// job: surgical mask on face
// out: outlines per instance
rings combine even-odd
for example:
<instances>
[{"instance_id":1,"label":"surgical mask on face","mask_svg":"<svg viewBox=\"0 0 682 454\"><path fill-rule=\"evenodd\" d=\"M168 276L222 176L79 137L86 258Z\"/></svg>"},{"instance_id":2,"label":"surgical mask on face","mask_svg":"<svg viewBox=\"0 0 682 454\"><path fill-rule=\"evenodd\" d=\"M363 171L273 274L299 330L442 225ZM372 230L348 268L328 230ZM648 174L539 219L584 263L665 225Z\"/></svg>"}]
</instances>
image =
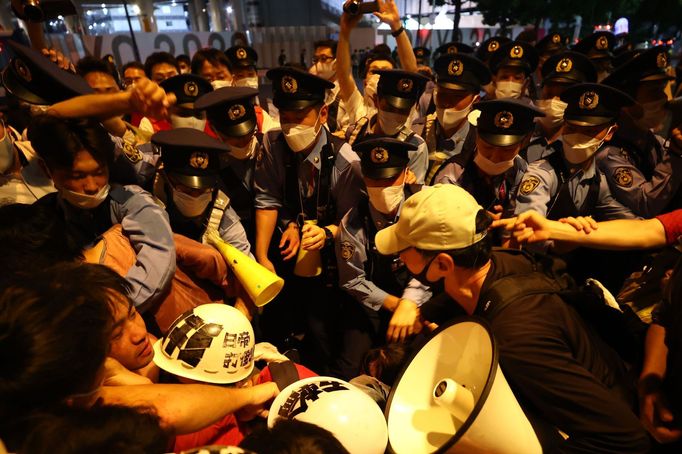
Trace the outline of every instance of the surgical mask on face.
<instances>
[{"instance_id":1,"label":"surgical mask on face","mask_svg":"<svg viewBox=\"0 0 682 454\"><path fill-rule=\"evenodd\" d=\"M312 67L310 72L324 79L329 80L333 78L335 74L335 59L324 63L318 62Z\"/></svg>"},{"instance_id":2,"label":"surgical mask on face","mask_svg":"<svg viewBox=\"0 0 682 454\"><path fill-rule=\"evenodd\" d=\"M437 108L436 110L437 118L439 122L445 129L449 129L459 124L467 117L471 110L475 97L470 104L463 109L459 110L454 108Z\"/></svg>"},{"instance_id":3,"label":"surgical mask on face","mask_svg":"<svg viewBox=\"0 0 682 454\"><path fill-rule=\"evenodd\" d=\"M231 81L223 80L215 80L210 82L214 90L225 87L229 87L232 86Z\"/></svg>"},{"instance_id":4,"label":"surgical mask on face","mask_svg":"<svg viewBox=\"0 0 682 454\"><path fill-rule=\"evenodd\" d=\"M643 129L651 129L656 127L664 121L666 113L664 109L668 99L663 98L658 100L644 103L640 103L643 110L643 117L636 120L636 124Z\"/></svg>"},{"instance_id":5,"label":"surgical mask on face","mask_svg":"<svg viewBox=\"0 0 682 454\"><path fill-rule=\"evenodd\" d=\"M258 143L256 138L252 137L251 141L246 146L242 147L230 146L229 151L230 155L239 160L243 160L251 158L255 155L255 151Z\"/></svg>"},{"instance_id":6,"label":"surgical mask on face","mask_svg":"<svg viewBox=\"0 0 682 454\"><path fill-rule=\"evenodd\" d=\"M380 77L378 74L372 74L367 80L364 91L364 100L366 105L369 106L374 107L374 100L373 102L374 97L377 93L378 82Z\"/></svg>"},{"instance_id":7,"label":"surgical mask on face","mask_svg":"<svg viewBox=\"0 0 682 454\"><path fill-rule=\"evenodd\" d=\"M110 189L110 185L108 184L100 189L96 194L92 195L81 193L79 193L65 189L60 189L59 192L62 198L72 205L77 208L86 210L95 208L105 201L108 196Z\"/></svg>"},{"instance_id":8,"label":"surgical mask on face","mask_svg":"<svg viewBox=\"0 0 682 454\"><path fill-rule=\"evenodd\" d=\"M514 159L509 160L500 162L494 162L486 158L480 153L477 152L474 157L474 162L481 171L488 175L493 176L500 175L504 173L508 170L512 168L514 164Z\"/></svg>"},{"instance_id":9,"label":"surgical mask on face","mask_svg":"<svg viewBox=\"0 0 682 454\"><path fill-rule=\"evenodd\" d=\"M281 125L285 140L290 149L295 152L299 152L308 148L313 144L319 132L318 126L320 117L319 118L319 112L314 126L300 125L299 124L287 123Z\"/></svg>"},{"instance_id":10,"label":"surgical mask on face","mask_svg":"<svg viewBox=\"0 0 682 454\"><path fill-rule=\"evenodd\" d=\"M561 140L565 159L572 164L580 164L586 161L593 156L600 147L604 143L605 139L597 139L582 133L563 134ZM609 128L605 137L611 132L611 128Z\"/></svg>"},{"instance_id":11,"label":"surgical mask on face","mask_svg":"<svg viewBox=\"0 0 682 454\"><path fill-rule=\"evenodd\" d=\"M542 110L547 115L544 117L539 117L538 120L546 129L552 129L560 126L563 122L564 112L567 106L567 104L557 97L549 99L544 99L535 101L536 106Z\"/></svg>"},{"instance_id":12,"label":"surgical mask on face","mask_svg":"<svg viewBox=\"0 0 682 454\"><path fill-rule=\"evenodd\" d=\"M174 129L183 128L190 128L202 131L204 131L206 124L206 119L203 119L192 116L186 117L175 115L171 115L170 120L171 124Z\"/></svg>"},{"instance_id":13,"label":"surgical mask on face","mask_svg":"<svg viewBox=\"0 0 682 454\"><path fill-rule=\"evenodd\" d=\"M234 80L234 86L237 87L245 87L249 88L258 89L259 87L259 80L257 76L253 76L255 77L247 77L236 80Z\"/></svg>"},{"instance_id":14,"label":"surgical mask on face","mask_svg":"<svg viewBox=\"0 0 682 454\"><path fill-rule=\"evenodd\" d=\"M511 81L501 81L495 83L495 95L496 99L511 98L515 99L519 99L522 95L524 84L519 82Z\"/></svg>"},{"instance_id":15,"label":"surgical mask on face","mask_svg":"<svg viewBox=\"0 0 682 454\"><path fill-rule=\"evenodd\" d=\"M437 257L437 255L427 262L421 272L415 274L408 269L409 274L423 285L431 288L434 297L435 296L444 292L444 277L438 280L433 282L428 280L426 276L430 267L433 262Z\"/></svg>"},{"instance_id":16,"label":"surgical mask on face","mask_svg":"<svg viewBox=\"0 0 682 454\"><path fill-rule=\"evenodd\" d=\"M179 212L185 217L192 218L199 216L204 213L209 203L211 202L213 194L209 191L197 197L195 197L172 188L172 198L175 205Z\"/></svg>"},{"instance_id":17,"label":"surgical mask on face","mask_svg":"<svg viewBox=\"0 0 682 454\"><path fill-rule=\"evenodd\" d=\"M0 142L0 174L3 174L13 166L15 157L14 145L10 136L10 132L5 125L5 133L4 137Z\"/></svg>"},{"instance_id":18,"label":"surgical mask on face","mask_svg":"<svg viewBox=\"0 0 682 454\"><path fill-rule=\"evenodd\" d=\"M398 133L403 126L405 126L407 120L409 116L407 117L403 114L383 111L379 109L378 114L378 122L380 127L385 135L392 136Z\"/></svg>"},{"instance_id":19,"label":"surgical mask on face","mask_svg":"<svg viewBox=\"0 0 682 454\"><path fill-rule=\"evenodd\" d=\"M378 211L385 214L391 214L396 211L404 199L404 182L399 186L377 187L367 187L369 200L373 207Z\"/></svg>"}]
</instances>

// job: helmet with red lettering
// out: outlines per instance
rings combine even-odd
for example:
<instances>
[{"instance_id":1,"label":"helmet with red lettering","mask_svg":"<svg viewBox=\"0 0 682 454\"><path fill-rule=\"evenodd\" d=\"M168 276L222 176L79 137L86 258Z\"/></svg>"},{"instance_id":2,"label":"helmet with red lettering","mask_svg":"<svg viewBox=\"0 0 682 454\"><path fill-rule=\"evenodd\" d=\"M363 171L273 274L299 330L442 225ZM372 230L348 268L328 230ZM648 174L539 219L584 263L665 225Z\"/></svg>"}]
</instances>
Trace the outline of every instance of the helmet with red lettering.
<instances>
[{"instance_id":1,"label":"helmet with red lettering","mask_svg":"<svg viewBox=\"0 0 682 454\"><path fill-rule=\"evenodd\" d=\"M254 332L248 319L239 310L224 304L203 304L186 312L177 318L164 338L158 340L154 345L154 362L162 369L175 375L198 381L217 384L235 383L248 377L252 372L254 365Z\"/></svg>"},{"instance_id":2,"label":"helmet with red lettering","mask_svg":"<svg viewBox=\"0 0 682 454\"><path fill-rule=\"evenodd\" d=\"M351 384L340 379L329 377L312 377L295 382L284 389L273 402L269 411L268 426L272 428L278 419L293 419L314 424L331 432L350 453L377 454L384 454L388 440L388 434L386 421L380 408L371 398Z\"/></svg>"}]
</instances>

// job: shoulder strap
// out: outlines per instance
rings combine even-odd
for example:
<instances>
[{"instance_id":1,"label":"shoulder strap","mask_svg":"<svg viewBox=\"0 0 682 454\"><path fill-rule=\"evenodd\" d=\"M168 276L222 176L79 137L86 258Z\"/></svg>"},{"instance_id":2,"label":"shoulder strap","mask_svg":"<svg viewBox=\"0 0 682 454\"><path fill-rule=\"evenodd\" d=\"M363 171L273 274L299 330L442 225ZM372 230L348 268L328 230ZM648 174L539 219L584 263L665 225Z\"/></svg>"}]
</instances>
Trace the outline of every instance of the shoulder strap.
<instances>
[{"instance_id":1,"label":"shoulder strap","mask_svg":"<svg viewBox=\"0 0 682 454\"><path fill-rule=\"evenodd\" d=\"M206 231L213 229L217 231L219 230L220 224L225 211L230 204L230 200L228 196L222 191L218 190L217 194L213 203L209 217L207 223L207 228L202 237L202 243L207 244Z\"/></svg>"},{"instance_id":2,"label":"shoulder strap","mask_svg":"<svg viewBox=\"0 0 682 454\"><path fill-rule=\"evenodd\" d=\"M405 142L415 135L415 133L412 129L405 126L403 126L400 130L396 138L398 140Z\"/></svg>"},{"instance_id":3,"label":"shoulder strap","mask_svg":"<svg viewBox=\"0 0 682 454\"><path fill-rule=\"evenodd\" d=\"M358 137L364 130L369 121L368 117L362 117L354 124L349 126L346 132L346 141L352 146Z\"/></svg>"}]
</instances>

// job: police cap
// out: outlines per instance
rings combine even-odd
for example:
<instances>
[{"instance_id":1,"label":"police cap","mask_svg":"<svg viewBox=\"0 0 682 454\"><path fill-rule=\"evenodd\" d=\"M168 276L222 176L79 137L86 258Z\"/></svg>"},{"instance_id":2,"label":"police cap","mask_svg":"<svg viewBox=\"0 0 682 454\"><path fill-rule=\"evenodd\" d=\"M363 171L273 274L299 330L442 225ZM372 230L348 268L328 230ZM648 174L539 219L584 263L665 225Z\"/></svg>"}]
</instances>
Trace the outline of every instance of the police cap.
<instances>
[{"instance_id":1,"label":"police cap","mask_svg":"<svg viewBox=\"0 0 682 454\"><path fill-rule=\"evenodd\" d=\"M560 52L565 48L564 39L559 33L550 33L544 37L539 41L535 45L535 49L539 55L547 55L549 56L554 55Z\"/></svg>"},{"instance_id":2,"label":"police cap","mask_svg":"<svg viewBox=\"0 0 682 454\"><path fill-rule=\"evenodd\" d=\"M597 70L592 61L583 54L570 51L565 51L549 57L541 67L542 78L543 84L552 83L572 84L581 83L593 83L597 81Z\"/></svg>"},{"instance_id":3,"label":"police cap","mask_svg":"<svg viewBox=\"0 0 682 454\"><path fill-rule=\"evenodd\" d=\"M431 50L425 47L415 47L413 50L418 64L423 65L428 65L429 63L430 58L431 54Z\"/></svg>"},{"instance_id":4,"label":"police cap","mask_svg":"<svg viewBox=\"0 0 682 454\"><path fill-rule=\"evenodd\" d=\"M177 106L193 108L197 99L213 90L212 84L202 77L192 74L181 74L169 78L163 81L158 85L166 91L166 93L174 93L177 99Z\"/></svg>"},{"instance_id":5,"label":"police cap","mask_svg":"<svg viewBox=\"0 0 682 454\"><path fill-rule=\"evenodd\" d=\"M490 144L503 147L517 144L535 129L534 118L546 116L541 110L523 101L514 99L505 99L503 100L491 100L478 102L472 107L480 112L476 125L479 136Z\"/></svg>"},{"instance_id":6,"label":"police cap","mask_svg":"<svg viewBox=\"0 0 682 454\"><path fill-rule=\"evenodd\" d=\"M615 36L613 33L606 31L599 31L587 36L573 46L574 51L587 55L591 60L612 59L612 51L615 45Z\"/></svg>"},{"instance_id":7,"label":"police cap","mask_svg":"<svg viewBox=\"0 0 682 454\"><path fill-rule=\"evenodd\" d=\"M630 60L614 70L603 82L603 83L624 91L633 96L639 84L648 82L667 81L672 79L666 71L668 66L670 65L669 50L668 46L658 46L639 53Z\"/></svg>"},{"instance_id":8,"label":"police cap","mask_svg":"<svg viewBox=\"0 0 682 454\"><path fill-rule=\"evenodd\" d=\"M39 52L9 39L7 43L14 52L14 56L2 72L2 82L8 92L21 100L31 104L50 105L69 99L76 96L94 93L94 91L83 78L60 68Z\"/></svg>"},{"instance_id":9,"label":"police cap","mask_svg":"<svg viewBox=\"0 0 682 454\"><path fill-rule=\"evenodd\" d=\"M565 90L561 95L560 99L568 104L563 115L566 122L580 126L596 126L615 121L623 108L633 105L635 101L627 94L615 88L603 84L589 83L584 83L572 86Z\"/></svg>"},{"instance_id":10,"label":"police cap","mask_svg":"<svg viewBox=\"0 0 682 454\"><path fill-rule=\"evenodd\" d=\"M220 133L230 137L242 137L253 132L257 125L257 119L253 99L258 95L258 90L246 87L224 87L206 94L197 100L195 104L195 110L205 110L210 124Z\"/></svg>"},{"instance_id":11,"label":"police cap","mask_svg":"<svg viewBox=\"0 0 682 454\"><path fill-rule=\"evenodd\" d=\"M220 168L219 159L220 153L227 152L228 146L202 132L191 128L178 128L170 130L161 131L153 135L151 139L152 143L161 148L161 156L165 172L170 174L182 184L195 189L203 189L215 187L218 181Z\"/></svg>"},{"instance_id":12,"label":"police cap","mask_svg":"<svg viewBox=\"0 0 682 454\"><path fill-rule=\"evenodd\" d=\"M273 91L273 103L279 110L303 110L309 107L321 104L325 101L326 90L334 88L334 84L324 79L301 70L291 67L279 67L270 70L266 73L266 77L272 81Z\"/></svg>"},{"instance_id":13,"label":"police cap","mask_svg":"<svg viewBox=\"0 0 682 454\"><path fill-rule=\"evenodd\" d=\"M363 176L373 179L388 179L393 178L405 170L409 162L408 152L416 150L418 146L407 142L388 137L371 135L360 142L354 144L353 149L360 157Z\"/></svg>"},{"instance_id":14,"label":"police cap","mask_svg":"<svg viewBox=\"0 0 682 454\"><path fill-rule=\"evenodd\" d=\"M386 100L388 104L397 109L409 109L416 103L423 92L429 79L421 74L395 69L389 70L378 70L374 72L380 76L377 87L377 96Z\"/></svg>"},{"instance_id":15,"label":"police cap","mask_svg":"<svg viewBox=\"0 0 682 454\"><path fill-rule=\"evenodd\" d=\"M242 68L255 67L258 60L258 54L253 48L246 46L233 46L226 50L225 53L230 64L230 68Z\"/></svg>"},{"instance_id":16,"label":"police cap","mask_svg":"<svg viewBox=\"0 0 682 454\"><path fill-rule=\"evenodd\" d=\"M495 74L500 68L507 67L513 67L518 68L530 75L537 67L539 60L537 52L533 46L527 43L519 41L514 41L503 45L498 52L494 53L491 58L489 64L492 73Z\"/></svg>"},{"instance_id":17,"label":"police cap","mask_svg":"<svg viewBox=\"0 0 682 454\"><path fill-rule=\"evenodd\" d=\"M435 61L443 55L448 54L474 54L474 49L470 46L462 43L456 42L450 42L442 45L437 48L433 55Z\"/></svg>"},{"instance_id":18,"label":"police cap","mask_svg":"<svg viewBox=\"0 0 682 454\"><path fill-rule=\"evenodd\" d=\"M491 80L491 76L490 72L483 62L472 56L457 53L443 55L436 60L434 67L436 72L438 85L448 89L457 90L465 90L478 93L483 85L487 85Z\"/></svg>"},{"instance_id":19,"label":"police cap","mask_svg":"<svg viewBox=\"0 0 682 454\"><path fill-rule=\"evenodd\" d=\"M512 41L511 39L506 37L501 36L497 36L488 39L481 44L476 54L476 55L482 62L488 63L493 54L500 50L503 45Z\"/></svg>"}]
</instances>

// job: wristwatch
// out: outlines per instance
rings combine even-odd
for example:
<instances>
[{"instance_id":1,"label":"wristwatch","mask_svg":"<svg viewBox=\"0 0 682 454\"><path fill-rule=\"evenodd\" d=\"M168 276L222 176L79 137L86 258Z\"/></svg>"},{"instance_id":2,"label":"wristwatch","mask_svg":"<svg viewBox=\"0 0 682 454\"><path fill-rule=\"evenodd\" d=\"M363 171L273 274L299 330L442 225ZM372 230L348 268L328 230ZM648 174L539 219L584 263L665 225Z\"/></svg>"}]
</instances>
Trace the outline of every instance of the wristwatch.
<instances>
[{"instance_id":1,"label":"wristwatch","mask_svg":"<svg viewBox=\"0 0 682 454\"><path fill-rule=\"evenodd\" d=\"M391 32L391 35L395 38L397 38L400 34L404 32L405 30L404 26L401 26L399 29L394 32Z\"/></svg>"},{"instance_id":2,"label":"wristwatch","mask_svg":"<svg viewBox=\"0 0 682 454\"><path fill-rule=\"evenodd\" d=\"M333 234L330 229L326 228L328 227L323 227L323 229L325 233L325 247L331 245L334 239Z\"/></svg>"}]
</instances>

